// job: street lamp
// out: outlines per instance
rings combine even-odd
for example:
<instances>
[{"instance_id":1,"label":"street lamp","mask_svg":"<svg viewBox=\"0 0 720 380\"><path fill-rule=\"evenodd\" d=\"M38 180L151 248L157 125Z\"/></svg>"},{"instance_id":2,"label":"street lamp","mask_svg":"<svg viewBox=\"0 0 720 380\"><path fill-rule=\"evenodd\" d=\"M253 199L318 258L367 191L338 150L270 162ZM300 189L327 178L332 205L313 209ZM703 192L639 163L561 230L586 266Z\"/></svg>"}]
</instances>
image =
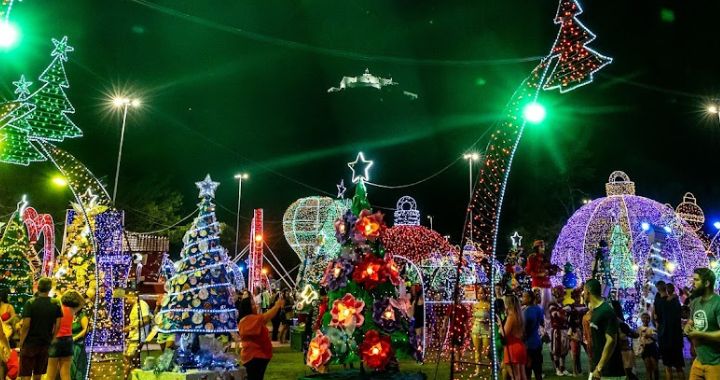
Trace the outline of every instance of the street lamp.
<instances>
[{"instance_id":1,"label":"street lamp","mask_svg":"<svg viewBox=\"0 0 720 380\"><path fill-rule=\"evenodd\" d=\"M429 220L430 224L430 228L432 231L433 227L433 217L432 215L428 215L425 217Z\"/></svg>"},{"instance_id":2,"label":"street lamp","mask_svg":"<svg viewBox=\"0 0 720 380\"><path fill-rule=\"evenodd\" d=\"M133 99L125 97L113 97L112 102L113 106L119 109L122 108L123 111L121 133L118 156L116 170L113 193L112 198L114 204L115 203L118 184L120 166L121 164L122 153L124 141L124 135L126 123L127 113L129 107L137 108L141 105L141 101L138 99Z\"/></svg>"},{"instance_id":3,"label":"street lamp","mask_svg":"<svg viewBox=\"0 0 720 380\"><path fill-rule=\"evenodd\" d=\"M238 249L239 237L240 209L241 199L242 181L248 179L249 175L246 173L238 173L233 177L238 181L239 185L238 198L237 204L236 225L235 253L236 257L239 254Z\"/></svg>"},{"instance_id":4,"label":"street lamp","mask_svg":"<svg viewBox=\"0 0 720 380\"><path fill-rule=\"evenodd\" d=\"M463 155L463 158L468 161L469 165L469 202L472 203L473 187L473 162L480 160L480 154L476 152L471 152ZM469 229L470 234L469 235L471 241L473 238L473 216L472 209L473 208L469 207L470 218Z\"/></svg>"},{"instance_id":5,"label":"street lamp","mask_svg":"<svg viewBox=\"0 0 720 380\"><path fill-rule=\"evenodd\" d=\"M720 122L720 100L716 100L708 105L707 107L707 111L709 114L716 115L718 119L718 122Z\"/></svg>"}]
</instances>

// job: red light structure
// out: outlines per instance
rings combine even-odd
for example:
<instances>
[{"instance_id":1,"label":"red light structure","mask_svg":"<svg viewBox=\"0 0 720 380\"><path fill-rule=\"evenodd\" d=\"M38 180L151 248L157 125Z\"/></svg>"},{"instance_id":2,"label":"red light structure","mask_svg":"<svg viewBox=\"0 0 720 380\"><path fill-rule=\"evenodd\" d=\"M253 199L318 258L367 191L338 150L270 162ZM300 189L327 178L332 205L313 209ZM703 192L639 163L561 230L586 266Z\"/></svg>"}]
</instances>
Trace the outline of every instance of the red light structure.
<instances>
[{"instance_id":1,"label":"red light structure","mask_svg":"<svg viewBox=\"0 0 720 380\"><path fill-rule=\"evenodd\" d=\"M263 249L264 245L263 236L263 209L255 209L251 225L251 232L250 236L252 237L250 244L250 250L248 289L251 294L255 294L254 291L256 287L261 287L266 282L262 272L263 264Z\"/></svg>"}]
</instances>

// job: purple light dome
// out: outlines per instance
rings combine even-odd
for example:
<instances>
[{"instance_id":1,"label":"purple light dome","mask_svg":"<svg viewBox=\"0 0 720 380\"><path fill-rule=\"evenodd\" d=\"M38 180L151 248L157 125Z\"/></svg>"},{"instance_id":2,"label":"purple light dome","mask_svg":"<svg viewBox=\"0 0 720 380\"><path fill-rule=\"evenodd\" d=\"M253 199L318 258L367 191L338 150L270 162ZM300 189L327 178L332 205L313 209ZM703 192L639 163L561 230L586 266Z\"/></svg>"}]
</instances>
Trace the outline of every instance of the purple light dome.
<instances>
[{"instance_id":1,"label":"purple light dome","mask_svg":"<svg viewBox=\"0 0 720 380\"><path fill-rule=\"evenodd\" d=\"M704 246L692 227L669 206L644 197L635 195L635 185L624 172L618 171L612 173L606 186L607 197L592 200L574 213L563 228L553 250L551 262L561 267L567 262L573 263L579 280L584 281L591 277L593 264L598 243L603 240L609 243L612 229L618 223L629 238L629 248L632 253L634 261L633 269L637 271L636 285L644 284L647 280L646 266L653 252L668 261L667 271L678 288L691 285L693 270L697 267L707 267L709 262ZM553 284L561 284L561 275L553 278Z\"/></svg>"}]
</instances>

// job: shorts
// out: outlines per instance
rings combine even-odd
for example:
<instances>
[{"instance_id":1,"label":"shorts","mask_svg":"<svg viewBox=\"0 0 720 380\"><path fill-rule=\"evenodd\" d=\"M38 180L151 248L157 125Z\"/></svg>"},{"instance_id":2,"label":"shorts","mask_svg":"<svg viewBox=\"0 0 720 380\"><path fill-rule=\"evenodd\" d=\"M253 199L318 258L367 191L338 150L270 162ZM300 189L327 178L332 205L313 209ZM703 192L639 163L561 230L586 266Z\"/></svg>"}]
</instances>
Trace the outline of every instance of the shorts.
<instances>
[{"instance_id":1,"label":"shorts","mask_svg":"<svg viewBox=\"0 0 720 380\"><path fill-rule=\"evenodd\" d=\"M659 357L659 350L657 344L653 343L649 343L651 344L646 344L643 348L641 355L643 359L649 358L653 358L657 360Z\"/></svg>"},{"instance_id":2,"label":"shorts","mask_svg":"<svg viewBox=\"0 0 720 380\"><path fill-rule=\"evenodd\" d=\"M690 380L713 379L720 379L720 365L704 365L700 363L696 358L692 364L689 378Z\"/></svg>"},{"instance_id":3,"label":"shorts","mask_svg":"<svg viewBox=\"0 0 720 380\"><path fill-rule=\"evenodd\" d=\"M36 347L24 347L20 350L19 371L18 376L23 377L29 377L35 375L42 375L46 373L48 362L48 346L38 346Z\"/></svg>"},{"instance_id":4,"label":"shorts","mask_svg":"<svg viewBox=\"0 0 720 380\"><path fill-rule=\"evenodd\" d=\"M54 339L51 344L48 350L48 356L51 358L58 358L73 357L73 341L71 336L67 336Z\"/></svg>"}]
</instances>

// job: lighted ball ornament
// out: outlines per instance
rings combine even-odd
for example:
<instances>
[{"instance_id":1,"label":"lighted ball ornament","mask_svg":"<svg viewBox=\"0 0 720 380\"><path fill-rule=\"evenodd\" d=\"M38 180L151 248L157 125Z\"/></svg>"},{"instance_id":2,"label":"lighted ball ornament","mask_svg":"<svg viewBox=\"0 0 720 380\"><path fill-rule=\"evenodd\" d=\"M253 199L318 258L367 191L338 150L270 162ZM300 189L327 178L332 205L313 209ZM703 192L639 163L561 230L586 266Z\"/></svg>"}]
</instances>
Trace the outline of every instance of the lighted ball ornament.
<instances>
[{"instance_id":1,"label":"lighted ball ornament","mask_svg":"<svg viewBox=\"0 0 720 380\"><path fill-rule=\"evenodd\" d=\"M552 264L563 265L568 262L574 266L581 282L591 277L596 248L600 240L611 241L613 230L628 236L627 247L633 263L647 263L652 254L648 234L652 232L654 226L667 235L657 255L666 260L673 268L670 274L673 281L680 288L689 286L694 268L708 266L708 259L702 242L695 233L693 228L672 209L660 203L647 198L635 195L635 185L625 173L619 171L612 173L606 186L607 196L589 202L573 214L561 231L554 248L551 260ZM640 271L632 282L636 284L643 284L648 280L646 274ZM554 284L559 282L559 278L553 278ZM617 249L618 255L622 249Z\"/></svg>"}]
</instances>

